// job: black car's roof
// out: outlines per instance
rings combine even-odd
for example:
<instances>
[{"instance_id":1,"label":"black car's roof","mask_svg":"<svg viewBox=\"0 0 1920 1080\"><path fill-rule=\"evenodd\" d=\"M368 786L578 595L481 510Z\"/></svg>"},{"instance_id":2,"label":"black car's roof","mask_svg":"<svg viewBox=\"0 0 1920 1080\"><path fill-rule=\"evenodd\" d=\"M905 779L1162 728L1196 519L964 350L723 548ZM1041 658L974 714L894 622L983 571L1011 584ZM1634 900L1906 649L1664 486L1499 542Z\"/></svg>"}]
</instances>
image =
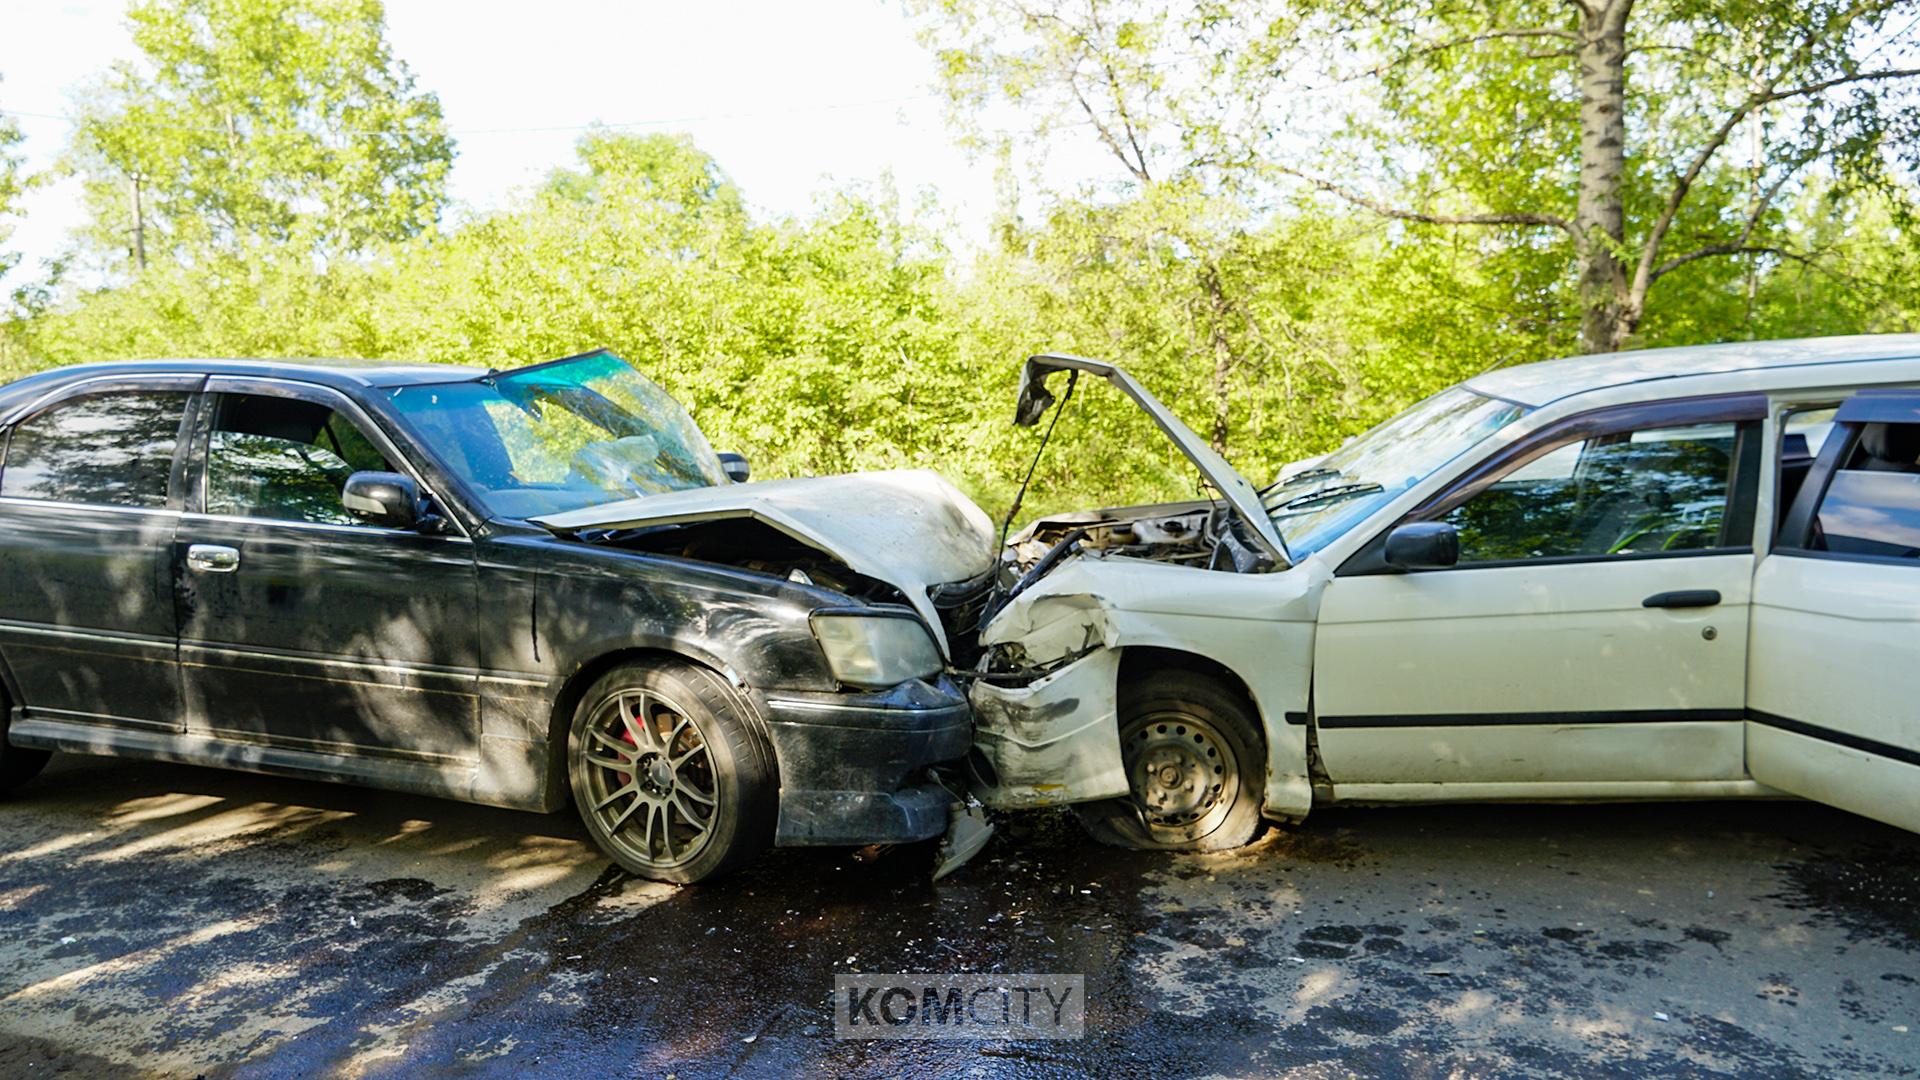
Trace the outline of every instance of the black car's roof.
<instances>
[{"instance_id":1,"label":"black car's roof","mask_svg":"<svg viewBox=\"0 0 1920 1080\"><path fill-rule=\"evenodd\" d=\"M8 390L28 384L50 385L72 379L127 374L218 374L297 379L341 388L364 387L387 387L455 381L485 374L487 369L460 365L336 359L288 360L248 359L161 359L94 363L54 369L32 375L9 385Z\"/></svg>"}]
</instances>

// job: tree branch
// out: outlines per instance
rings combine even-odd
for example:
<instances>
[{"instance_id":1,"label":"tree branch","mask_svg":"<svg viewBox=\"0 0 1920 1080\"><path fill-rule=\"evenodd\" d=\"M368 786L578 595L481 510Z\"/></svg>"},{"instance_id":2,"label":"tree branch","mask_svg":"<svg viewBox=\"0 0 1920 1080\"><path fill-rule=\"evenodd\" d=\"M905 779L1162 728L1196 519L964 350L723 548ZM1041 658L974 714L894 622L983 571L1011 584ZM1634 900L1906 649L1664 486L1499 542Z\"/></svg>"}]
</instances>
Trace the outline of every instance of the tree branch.
<instances>
[{"instance_id":1,"label":"tree branch","mask_svg":"<svg viewBox=\"0 0 1920 1080\"><path fill-rule=\"evenodd\" d=\"M1080 105L1101 141L1122 163L1134 177L1144 183L1152 182L1144 163L1130 159L1121 144L1082 93L1076 78L1069 72L1067 81L1075 99Z\"/></svg>"},{"instance_id":2,"label":"tree branch","mask_svg":"<svg viewBox=\"0 0 1920 1080\"><path fill-rule=\"evenodd\" d=\"M1741 122L1755 110L1767 104L1822 92L1839 86L1871 81L1920 76L1920 69L1890 69L1880 71L1848 74L1783 89L1776 89L1771 81L1753 92L1727 116L1677 180L1658 219L1648 234L1630 287L1628 305L1631 310L1640 308L1652 283L1657 259L1667 233L1696 180ZM1803 40L1783 69L1789 69L1806 56L1815 41L1809 36Z\"/></svg>"},{"instance_id":3,"label":"tree branch","mask_svg":"<svg viewBox=\"0 0 1920 1080\"><path fill-rule=\"evenodd\" d=\"M1816 256L1769 245L1753 245L1725 244L1701 248L1663 264L1663 271L1699 259L1717 256L1745 254L1765 254L1799 263L1821 273L1842 281L1854 281L1853 276L1836 271L1819 260Z\"/></svg>"},{"instance_id":4,"label":"tree branch","mask_svg":"<svg viewBox=\"0 0 1920 1080\"><path fill-rule=\"evenodd\" d=\"M1666 261L1653 269L1649 277L1649 286L1671 271L1696 260L1712 256L1740 253L1748 248L1760 222L1784 187L1799 170L1819 155L1824 140L1783 171L1756 201L1737 240L1729 242L1708 245Z\"/></svg>"},{"instance_id":5,"label":"tree branch","mask_svg":"<svg viewBox=\"0 0 1920 1080\"><path fill-rule=\"evenodd\" d=\"M1577 234L1572 222L1556 215L1539 213L1488 213L1455 215L1430 213L1393 207L1326 179L1276 163L1272 168L1281 174L1291 176L1354 205L1370 210L1379 215L1393 219L1443 225L1514 225L1558 228L1572 236Z\"/></svg>"},{"instance_id":6,"label":"tree branch","mask_svg":"<svg viewBox=\"0 0 1920 1080\"><path fill-rule=\"evenodd\" d=\"M1370 70L1342 78L1340 83L1378 77L1395 68L1422 58L1452 49L1491 40L1522 38L1556 38L1577 44L1578 36L1574 31L1555 28L1497 28L1458 37L1415 48ZM1543 53L1529 53L1527 58L1541 58L1566 55L1562 50Z\"/></svg>"}]
</instances>

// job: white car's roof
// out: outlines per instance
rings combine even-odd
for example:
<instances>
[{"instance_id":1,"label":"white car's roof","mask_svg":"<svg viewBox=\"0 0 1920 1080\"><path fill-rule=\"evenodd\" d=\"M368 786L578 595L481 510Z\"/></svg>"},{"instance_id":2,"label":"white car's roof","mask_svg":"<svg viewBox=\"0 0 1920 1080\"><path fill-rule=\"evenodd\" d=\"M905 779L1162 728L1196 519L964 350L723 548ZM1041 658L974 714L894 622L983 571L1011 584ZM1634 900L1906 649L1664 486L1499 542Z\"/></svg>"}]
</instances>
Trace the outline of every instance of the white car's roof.
<instances>
[{"instance_id":1,"label":"white car's roof","mask_svg":"<svg viewBox=\"0 0 1920 1080\"><path fill-rule=\"evenodd\" d=\"M1621 385L1692 376L1804 366L1920 357L1920 334L1889 334L1730 343L1646 350L1552 360L1493 370L1467 380L1465 385L1474 391L1531 406L1539 406L1570 396Z\"/></svg>"}]
</instances>

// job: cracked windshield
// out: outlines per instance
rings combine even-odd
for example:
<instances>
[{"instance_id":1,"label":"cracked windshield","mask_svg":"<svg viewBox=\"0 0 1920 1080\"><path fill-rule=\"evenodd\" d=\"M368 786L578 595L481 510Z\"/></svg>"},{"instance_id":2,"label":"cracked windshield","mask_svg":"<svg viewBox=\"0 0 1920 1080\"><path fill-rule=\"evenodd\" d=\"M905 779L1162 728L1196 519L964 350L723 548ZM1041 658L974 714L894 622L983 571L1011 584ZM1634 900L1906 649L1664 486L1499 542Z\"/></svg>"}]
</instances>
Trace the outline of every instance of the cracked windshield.
<instances>
[{"instance_id":1,"label":"cracked windshield","mask_svg":"<svg viewBox=\"0 0 1920 1080\"><path fill-rule=\"evenodd\" d=\"M511 517L529 517L642 496L729 483L707 439L681 404L615 354L601 352L475 380L397 388L391 395L395 406L446 459L445 464L479 494L494 513Z\"/></svg>"}]
</instances>

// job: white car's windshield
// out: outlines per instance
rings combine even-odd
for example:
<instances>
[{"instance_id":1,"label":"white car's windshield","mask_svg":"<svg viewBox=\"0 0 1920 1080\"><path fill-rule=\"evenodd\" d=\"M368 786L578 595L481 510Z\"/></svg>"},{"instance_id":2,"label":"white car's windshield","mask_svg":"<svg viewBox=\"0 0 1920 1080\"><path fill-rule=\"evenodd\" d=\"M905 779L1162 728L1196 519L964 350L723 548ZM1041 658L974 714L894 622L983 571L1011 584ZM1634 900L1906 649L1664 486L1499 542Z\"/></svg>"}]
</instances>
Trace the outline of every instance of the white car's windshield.
<instances>
[{"instance_id":1,"label":"white car's windshield","mask_svg":"<svg viewBox=\"0 0 1920 1080\"><path fill-rule=\"evenodd\" d=\"M1425 400L1342 446L1321 460L1264 490L1262 499L1296 561L1318 550L1373 512L1450 461L1526 413L1526 407L1455 387Z\"/></svg>"},{"instance_id":2,"label":"white car's windshield","mask_svg":"<svg viewBox=\"0 0 1920 1080\"><path fill-rule=\"evenodd\" d=\"M402 386L392 391L392 404L447 467L459 475L495 515L525 518L645 495L729 483L721 463L695 422L676 400L613 353L599 353L460 382Z\"/></svg>"}]
</instances>

